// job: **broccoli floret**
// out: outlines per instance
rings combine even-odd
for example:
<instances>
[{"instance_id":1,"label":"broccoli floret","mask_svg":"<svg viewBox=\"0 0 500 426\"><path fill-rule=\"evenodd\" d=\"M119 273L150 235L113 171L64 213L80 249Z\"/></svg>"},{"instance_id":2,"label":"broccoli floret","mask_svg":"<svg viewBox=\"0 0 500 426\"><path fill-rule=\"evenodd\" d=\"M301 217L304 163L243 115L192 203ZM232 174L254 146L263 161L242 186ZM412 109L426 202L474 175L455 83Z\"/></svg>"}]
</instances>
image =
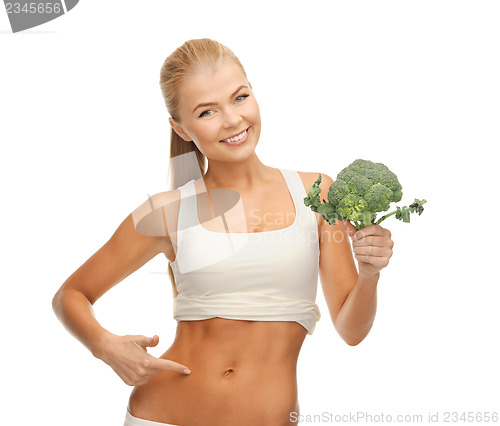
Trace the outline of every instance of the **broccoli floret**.
<instances>
[{"instance_id":1,"label":"broccoli floret","mask_svg":"<svg viewBox=\"0 0 500 426\"><path fill-rule=\"evenodd\" d=\"M408 207L400 207L376 221L377 213L389 210L391 202L399 202L402 198L402 187L398 180L397 176L381 163L375 163L367 160L357 159L338 174L336 180L330 187L328 191L328 201L324 200L322 204L319 196L320 192L321 173L309 190L308 196L304 198L304 204L322 215L328 223L335 224L335 219L342 221L346 219L352 222L357 230L361 229L372 224L378 224L391 215L396 215L396 218L405 222L410 222L409 214L416 212L420 215L423 211L423 205L427 200L416 200Z\"/></svg>"}]
</instances>

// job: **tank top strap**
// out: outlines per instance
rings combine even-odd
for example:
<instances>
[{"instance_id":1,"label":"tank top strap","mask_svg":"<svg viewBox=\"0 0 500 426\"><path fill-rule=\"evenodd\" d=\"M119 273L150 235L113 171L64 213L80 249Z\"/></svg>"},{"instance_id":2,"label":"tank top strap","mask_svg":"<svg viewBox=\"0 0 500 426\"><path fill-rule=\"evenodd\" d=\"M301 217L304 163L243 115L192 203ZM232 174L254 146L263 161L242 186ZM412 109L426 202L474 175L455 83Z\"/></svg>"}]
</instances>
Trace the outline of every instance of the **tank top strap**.
<instances>
[{"instance_id":1,"label":"tank top strap","mask_svg":"<svg viewBox=\"0 0 500 426\"><path fill-rule=\"evenodd\" d=\"M177 188L180 192L180 201L178 223L177 232L188 229L198 224L197 211L196 191L195 186L195 181L196 180L192 179L185 184Z\"/></svg>"},{"instance_id":2,"label":"tank top strap","mask_svg":"<svg viewBox=\"0 0 500 426\"><path fill-rule=\"evenodd\" d=\"M278 169L281 171L284 177L287 184L297 210L297 214L301 216L308 214L308 209L304 203L304 199L307 195L301 178L297 171L285 169Z\"/></svg>"}]
</instances>

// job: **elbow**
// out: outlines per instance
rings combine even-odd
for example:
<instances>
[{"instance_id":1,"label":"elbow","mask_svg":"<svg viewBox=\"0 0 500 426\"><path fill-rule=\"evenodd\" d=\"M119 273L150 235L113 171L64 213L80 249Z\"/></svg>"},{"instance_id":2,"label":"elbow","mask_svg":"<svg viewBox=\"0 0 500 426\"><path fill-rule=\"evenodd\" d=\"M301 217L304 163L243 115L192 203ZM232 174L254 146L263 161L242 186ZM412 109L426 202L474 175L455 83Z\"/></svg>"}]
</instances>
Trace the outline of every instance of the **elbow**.
<instances>
[{"instance_id":1,"label":"elbow","mask_svg":"<svg viewBox=\"0 0 500 426\"><path fill-rule=\"evenodd\" d=\"M355 341L345 340L344 338L344 340L347 344L348 345L352 347L359 345L359 343L361 343L363 339Z\"/></svg>"},{"instance_id":2,"label":"elbow","mask_svg":"<svg viewBox=\"0 0 500 426\"><path fill-rule=\"evenodd\" d=\"M62 311L62 307L64 303L65 294L65 290L61 287L55 294L52 299L52 308L55 314L59 317L59 315Z\"/></svg>"},{"instance_id":3,"label":"elbow","mask_svg":"<svg viewBox=\"0 0 500 426\"><path fill-rule=\"evenodd\" d=\"M372 324L368 325L370 326L360 327L355 329L349 328L350 329L343 328L339 333L343 340L350 346L357 346L367 337L371 330Z\"/></svg>"},{"instance_id":4,"label":"elbow","mask_svg":"<svg viewBox=\"0 0 500 426\"><path fill-rule=\"evenodd\" d=\"M57 316L59 304L60 306L61 293L59 290L54 296L52 300L52 309Z\"/></svg>"},{"instance_id":5,"label":"elbow","mask_svg":"<svg viewBox=\"0 0 500 426\"><path fill-rule=\"evenodd\" d=\"M358 334L357 336L350 333L346 332L346 330L340 328L336 322L337 321L333 321L334 326L337 331L337 332L342 339L347 345L352 346L356 346L363 341L366 336L367 335L361 336Z\"/></svg>"},{"instance_id":6,"label":"elbow","mask_svg":"<svg viewBox=\"0 0 500 426\"><path fill-rule=\"evenodd\" d=\"M343 336L343 340L350 346L353 347L358 345L365 339L366 335L361 337L356 338L350 337L350 338Z\"/></svg>"}]
</instances>

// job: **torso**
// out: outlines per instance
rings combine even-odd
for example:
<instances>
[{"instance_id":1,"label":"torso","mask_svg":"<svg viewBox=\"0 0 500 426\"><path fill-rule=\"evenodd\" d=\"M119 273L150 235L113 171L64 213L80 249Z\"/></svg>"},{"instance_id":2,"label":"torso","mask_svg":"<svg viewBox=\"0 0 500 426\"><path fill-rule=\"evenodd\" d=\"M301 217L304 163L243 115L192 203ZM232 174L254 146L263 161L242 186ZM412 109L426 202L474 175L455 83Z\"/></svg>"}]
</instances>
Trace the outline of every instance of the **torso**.
<instances>
[{"instance_id":1,"label":"torso","mask_svg":"<svg viewBox=\"0 0 500 426\"><path fill-rule=\"evenodd\" d=\"M247 425L279 426L293 424L290 412L299 413L296 373L297 358L308 330L295 321L245 321L220 318L212 318L207 320L179 322L174 342L161 358L173 360L189 367L192 374L186 375L170 370L165 370L143 385L135 387L130 395L129 408L133 416L149 420L186 426L202 424L206 426ZM254 197L241 194L243 205L251 207L252 217L246 207L249 232L259 232L285 228L294 222L294 209L292 200L288 193L280 191L285 183L277 176L266 190L267 197L262 194ZM299 173L306 192L319 175L315 173ZM172 250L166 250L165 255L171 262L176 257ZM279 214L279 218L270 220L269 216L264 217L265 212ZM315 213L318 225L318 236L321 230L321 215Z\"/></svg>"}]
</instances>

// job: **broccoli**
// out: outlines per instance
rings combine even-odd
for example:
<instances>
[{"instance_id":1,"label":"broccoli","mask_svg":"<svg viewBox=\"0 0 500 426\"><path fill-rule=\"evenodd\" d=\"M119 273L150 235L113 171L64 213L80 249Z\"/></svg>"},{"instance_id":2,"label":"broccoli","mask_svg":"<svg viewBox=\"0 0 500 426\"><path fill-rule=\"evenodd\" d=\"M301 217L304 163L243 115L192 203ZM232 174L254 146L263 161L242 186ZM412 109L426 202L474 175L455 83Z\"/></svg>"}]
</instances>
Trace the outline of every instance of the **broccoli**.
<instances>
[{"instance_id":1,"label":"broccoli","mask_svg":"<svg viewBox=\"0 0 500 426\"><path fill-rule=\"evenodd\" d=\"M357 159L338 174L335 182L330 186L327 197L329 201L323 200L322 204L319 196L320 192L321 174L308 191L308 196L304 198L304 204L310 207L312 211L320 213L329 224L335 224L335 219L341 221L345 219L352 221L357 231L372 224L379 224L387 218L393 215L404 222L410 222L410 213L417 212L420 216L424 210L423 205L427 200L416 200L409 206L400 207L376 220L377 213L389 210L391 202L399 202L402 198L402 187L398 180L397 176L381 163L375 163L367 160Z\"/></svg>"}]
</instances>

